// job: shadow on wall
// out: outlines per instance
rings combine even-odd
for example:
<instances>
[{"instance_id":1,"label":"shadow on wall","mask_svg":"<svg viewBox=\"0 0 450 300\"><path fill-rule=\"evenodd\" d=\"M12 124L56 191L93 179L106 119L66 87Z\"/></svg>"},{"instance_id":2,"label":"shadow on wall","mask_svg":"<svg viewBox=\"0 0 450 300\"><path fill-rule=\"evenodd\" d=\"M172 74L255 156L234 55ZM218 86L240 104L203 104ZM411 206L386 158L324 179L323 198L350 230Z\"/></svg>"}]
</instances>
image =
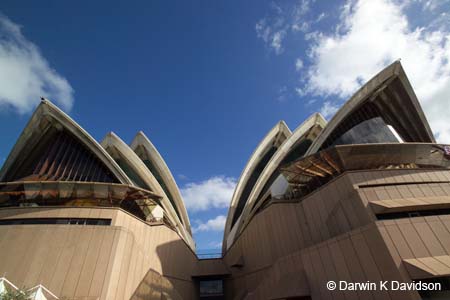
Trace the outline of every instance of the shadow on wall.
<instances>
[{"instance_id":1,"label":"shadow on wall","mask_svg":"<svg viewBox=\"0 0 450 300\"><path fill-rule=\"evenodd\" d=\"M133 294L130 300L135 300L172 299L183 299L173 287L169 280L156 271L152 269L150 269L145 276Z\"/></svg>"},{"instance_id":2,"label":"shadow on wall","mask_svg":"<svg viewBox=\"0 0 450 300\"><path fill-rule=\"evenodd\" d=\"M186 299L198 299L198 288L196 284L192 279L192 275L195 270L197 262L196 256L181 239L168 242L157 246L156 250L161 266L161 273L151 268L140 283L130 299L132 300L175 299L185 300Z\"/></svg>"}]
</instances>

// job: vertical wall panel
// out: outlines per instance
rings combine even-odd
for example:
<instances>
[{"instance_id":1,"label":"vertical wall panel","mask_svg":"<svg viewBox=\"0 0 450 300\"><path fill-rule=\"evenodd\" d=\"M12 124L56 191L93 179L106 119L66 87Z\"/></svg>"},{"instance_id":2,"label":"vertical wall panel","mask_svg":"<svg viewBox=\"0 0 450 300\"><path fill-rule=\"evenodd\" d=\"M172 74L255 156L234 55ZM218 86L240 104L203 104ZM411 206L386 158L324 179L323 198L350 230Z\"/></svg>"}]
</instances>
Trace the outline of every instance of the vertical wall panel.
<instances>
[{"instance_id":1,"label":"vertical wall panel","mask_svg":"<svg viewBox=\"0 0 450 300\"><path fill-rule=\"evenodd\" d=\"M89 297L94 297L102 294L103 285L107 285L110 273L107 272L110 261L111 253L115 253L115 243L114 245L115 230L109 230L105 230L104 234L97 259L95 264L94 273L90 284L89 291Z\"/></svg>"},{"instance_id":2,"label":"vertical wall panel","mask_svg":"<svg viewBox=\"0 0 450 300\"><path fill-rule=\"evenodd\" d=\"M89 226L74 226L79 233L79 238L76 245L74 253L70 262L69 271L66 276L63 287L64 296L69 297L74 297L77 284L80 277L85 257L86 257L89 246L89 244L93 234L93 229Z\"/></svg>"},{"instance_id":3,"label":"vertical wall panel","mask_svg":"<svg viewBox=\"0 0 450 300\"><path fill-rule=\"evenodd\" d=\"M91 226L93 231L91 239L87 250L88 254L85 256L75 292L75 297L85 297L89 296L89 292L90 286L94 276L95 270L96 265L99 258L101 246L105 235L106 230L103 228L95 228L98 226Z\"/></svg>"}]
</instances>

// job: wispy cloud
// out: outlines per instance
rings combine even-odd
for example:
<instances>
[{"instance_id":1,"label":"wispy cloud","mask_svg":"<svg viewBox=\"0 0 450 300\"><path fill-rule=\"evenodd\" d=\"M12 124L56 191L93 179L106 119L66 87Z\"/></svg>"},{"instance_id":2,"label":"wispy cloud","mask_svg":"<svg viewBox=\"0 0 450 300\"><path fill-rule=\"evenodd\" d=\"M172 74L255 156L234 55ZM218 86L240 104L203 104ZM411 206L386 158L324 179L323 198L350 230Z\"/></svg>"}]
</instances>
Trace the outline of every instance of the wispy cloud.
<instances>
[{"instance_id":1,"label":"wispy cloud","mask_svg":"<svg viewBox=\"0 0 450 300\"><path fill-rule=\"evenodd\" d=\"M278 102L282 102L285 101L288 93L288 90L286 86L282 86L278 91L277 100Z\"/></svg>"},{"instance_id":2,"label":"wispy cloud","mask_svg":"<svg viewBox=\"0 0 450 300\"><path fill-rule=\"evenodd\" d=\"M284 41L288 36L290 31L296 32L299 31L306 31L309 27L309 21L305 20L305 15L310 11L310 0L302 0L295 3L294 8L283 8L274 2L271 3L271 15L261 19L257 22L255 27L257 35L265 44L268 49L272 50L275 54L280 55L284 50Z\"/></svg>"},{"instance_id":3,"label":"wispy cloud","mask_svg":"<svg viewBox=\"0 0 450 300\"><path fill-rule=\"evenodd\" d=\"M267 19L261 19L255 26L256 33L258 38L262 39L268 48L274 51L277 55L282 53L284 49L282 44L284 39L286 36L286 28L287 28L284 24L284 19L279 18L277 23L273 25L269 24Z\"/></svg>"},{"instance_id":4,"label":"wispy cloud","mask_svg":"<svg viewBox=\"0 0 450 300\"><path fill-rule=\"evenodd\" d=\"M227 208L229 205L236 183L235 178L220 176L216 176L197 183L188 183L181 189L181 193L184 199L185 204L188 210L192 212L203 211L213 208Z\"/></svg>"},{"instance_id":5,"label":"wispy cloud","mask_svg":"<svg viewBox=\"0 0 450 300\"><path fill-rule=\"evenodd\" d=\"M327 14L323 12L317 16L316 21L316 22L320 22L321 21L327 17Z\"/></svg>"},{"instance_id":6,"label":"wispy cloud","mask_svg":"<svg viewBox=\"0 0 450 300\"><path fill-rule=\"evenodd\" d=\"M14 109L20 113L25 113L31 111L39 101L41 96L51 99L61 106L64 110L70 110L73 103L73 90L67 80L52 69L47 61L40 52L37 46L28 40L22 33L20 27L5 16L0 13L0 106Z\"/></svg>"},{"instance_id":7,"label":"wispy cloud","mask_svg":"<svg viewBox=\"0 0 450 300\"><path fill-rule=\"evenodd\" d=\"M295 67L297 71L299 71L303 68L304 64L302 59L298 58L297 58L295 63Z\"/></svg>"},{"instance_id":8,"label":"wispy cloud","mask_svg":"<svg viewBox=\"0 0 450 300\"><path fill-rule=\"evenodd\" d=\"M215 217L215 218L207 220L206 222L198 222L197 226L193 228L193 232L212 231L223 231L225 226L226 219L226 215L219 215Z\"/></svg>"},{"instance_id":9,"label":"wispy cloud","mask_svg":"<svg viewBox=\"0 0 450 300\"><path fill-rule=\"evenodd\" d=\"M289 21L291 22L290 26L291 28L294 32L299 31L306 31L309 29L311 21L306 17L307 13L311 10L311 1L307 0L300 0L294 5L291 11L293 11L292 12L289 17Z\"/></svg>"},{"instance_id":10,"label":"wispy cloud","mask_svg":"<svg viewBox=\"0 0 450 300\"><path fill-rule=\"evenodd\" d=\"M213 241L208 244L208 246L212 249L221 249L222 247L222 241Z\"/></svg>"},{"instance_id":11,"label":"wispy cloud","mask_svg":"<svg viewBox=\"0 0 450 300\"><path fill-rule=\"evenodd\" d=\"M310 14L311 10L311 4L315 1L307 0L298 0L293 6L285 5L283 7L273 2L271 4L271 14L261 19L257 22L255 27L257 35L265 44L266 47L277 55L284 53L284 43L290 34L301 32L305 33L309 31L312 24L319 22L327 15L323 13L313 19Z\"/></svg>"},{"instance_id":12,"label":"wispy cloud","mask_svg":"<svg viewBox=\"0 0 450 300\"><path fill-rule=\"evenodd\" d=\"M329 101L325 101L322 106L320 110L320 112L324 117L328 119L332 117L338 110L339 108L337 105L333 104Z\"/></svg>"},{"instance_id":13,"label":"wispy cloud","mask_svg":"<svg viewBox=\"0 0 450 300\"><path fill-rule=\"evenodd\" d=\"M322 32L315 32L310 50L311 63L307 71L305 83L300 89L312 95L325 97L334 96L345 99L355 92L360 85L368 80L388 64L400 58L436 135L438 140L442 142L450 142L450 124L448 120L450 109L448 102L450 98L450 29L442 26L437 29L431 29L427 27L411 28L408 17L405 12L405 6L389 0L363 0L359 1L347 1L342 10L340 21L337 25L333 34L326 34ZM327 111L342 104L341 100L337 102L325 101L321 110Z\"/></svg>"},{"instance_id":14,"label":"wispy cloud","mask_svg":"<svg viewBox=\"0 0 450 300\"><path fill-rule=\"evenodd\" d=\"M448 7L450 4L450 0L419 0L420 3L422 3L423 9L426 10L432 11L436 11L436 10L446 6Z\"/></svg>"},{"instance_id":15,"label":"wispy cloud","mask_svg":"<svg viewBox=\"0 0 450 300\"><path fill-rule=\"evenodd\" d=\"M336 16L335 11L325 11L312 16L314 10L310 8L315 1L298 1L293 6L276 10L271 17L263 18L267 38L264 42L269 43L275 28L286 31L282 42L287 40L291 34L302 34L304 39L308 43L307 51L300 56L301 65L297 59L294 64L297 71L301 74L295 92L302 98L322 99L320 110L326 115L331 116L342 103L364 83L393 61L400 59L419 99L438 141L443 142L450 142L450 123L447 119L450 114L448 102L450 98L450 15L448 10L449 0L431 1L427 0L409 1L381 0L346 0L342 6L337 22L334 26L326 28L317 24L329 16L333 21Z\"/></svg>"},{"instance_id":16,"label":"wispy cloud","mask_svg":"<svg viewBox=\"0 0 450 300\"><path fill-rule=\"evenodd\" d=\"M187 176L183 174L178 174L178 178L181 180L188 180L189 179L188 176Z\"/></svg>"}]
</instances>

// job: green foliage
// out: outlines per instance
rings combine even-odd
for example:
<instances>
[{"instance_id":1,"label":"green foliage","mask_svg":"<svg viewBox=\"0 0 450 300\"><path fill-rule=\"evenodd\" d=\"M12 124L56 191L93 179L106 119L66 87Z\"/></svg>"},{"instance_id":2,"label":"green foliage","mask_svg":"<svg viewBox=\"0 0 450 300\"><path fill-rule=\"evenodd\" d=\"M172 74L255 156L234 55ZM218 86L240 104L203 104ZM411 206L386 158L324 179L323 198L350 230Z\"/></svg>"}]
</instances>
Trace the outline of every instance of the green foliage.
<instances>
[{"instance_id":1,"label":"green foliage","mask_svg":"<svg viewBox=\"0 0 450 300\"><path fill-rule=\"evenodd\" d=\"M0 295L0 300L28 300L30 296L30 293L26 292L24 292L21 290L18 291L14 290L8 290L8 291Z\"/></svg>"}]
</instances>

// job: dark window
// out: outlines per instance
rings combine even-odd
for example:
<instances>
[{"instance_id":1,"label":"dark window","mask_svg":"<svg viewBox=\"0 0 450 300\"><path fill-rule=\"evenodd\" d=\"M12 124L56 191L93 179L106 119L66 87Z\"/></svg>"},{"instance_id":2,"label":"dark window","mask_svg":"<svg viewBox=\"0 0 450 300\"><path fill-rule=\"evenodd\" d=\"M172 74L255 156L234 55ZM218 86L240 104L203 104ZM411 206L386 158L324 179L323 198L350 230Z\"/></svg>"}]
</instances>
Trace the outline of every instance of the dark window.
<instances>
[{"instance_id":1,"label":"dark window","mask_svg":"<svg viewBox=\"0 0 450 300\"><path fill-rule=\"evenodd\" d=\"M223 296L223 280L203 280L199 282L200 286L200 297Z\"/></svg>"},{"instance_id":2,"label":"dark window","mask_svg":"<svg viewBox=\"0 0 450 300\"><path fill-rule=\"evenodd\" d=\"M398 140L386 125L395 125L385 119L385 116L373 102L366 102L364 105L358 108L346 117L330 134L321 146L320 151L334 145L351 144L375 143L398 142ZM397 126L393 126L396 130Z\"/></svg>"},{"instance_id":3,"label":"dark window","mask_svg":"<svg viewBox=\"0 0 450 300\"><path fill-rule=\"evenodd\" d=\"M380 220L384 220L397 219L406 218L421 217L439 215L445 215L450 214L450 208L446 208L444 209L425 210L419 211L398 212L392 213L384 213L376 214L377 219Z\"/></svg>"},{"instance_id":4,"label":"dark window","mask_svg":"<svg viewBox=\"0 0 450 300\"><path fill-rule=\"evenodd\" d=\"M25 219L6 219L0 220L0 225L26 225L49 224L53 224L74 225L99 225L106 226L111 225L111 219L98 219L76 218L29 218Z\"/></svg>"},{"instance_id":5,"label":"dark window","mask_svg":"<svg viewBox=\"0 0 450 300\"><path fill-rule=\"evenodd\" d=\"M381 117L376 117L362 122L351 128L344 133L335 140L331 145L359 144L370 143L395 143L399 141L395 135L392 131L384 121Z\"/></svg>"}]
</instances>

